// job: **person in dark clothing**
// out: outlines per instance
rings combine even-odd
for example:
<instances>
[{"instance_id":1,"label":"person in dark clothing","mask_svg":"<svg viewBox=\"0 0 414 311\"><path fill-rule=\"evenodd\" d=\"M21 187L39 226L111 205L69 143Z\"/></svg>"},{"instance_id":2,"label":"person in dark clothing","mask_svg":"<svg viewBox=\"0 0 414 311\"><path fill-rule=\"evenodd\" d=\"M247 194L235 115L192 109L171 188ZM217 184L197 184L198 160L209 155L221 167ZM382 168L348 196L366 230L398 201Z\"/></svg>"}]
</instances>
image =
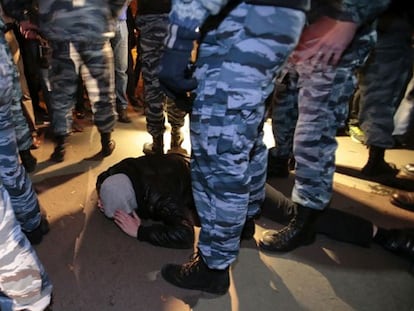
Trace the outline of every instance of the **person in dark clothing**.
<instances>
[{"instance_id":1,"label":"person in dark clothing","mask_svg":"<svg viewBox=\"0 0 414 311\"><path fill-rule=\"evenodd\" d=\"M411 264L411 269L414 273L414 228L392 229L387 229L380 227L368 220L352 214L328 206L320 215L315 222L315 229L312 243L317 234L323 234L335 240L349 243L364 247L370 247L371 243L376 243L380 245L385 249L395 254L408 259ZM293 217L297 209L297 205L283 194L268 184L266 184L266 196L262 208L264 210L269 210L273 220L282 224L287 224Z\"/></svg>"},{"instance_id":2,"label":"person in dark clothing","mask_svg":"<svg viewBox=\"0 0 414 311\"><path fill-rule=\"evenodd\" d=\"M98 176L96 186L100 200L100 207L107 217L113 218L115 222L125 233L136 238L141 241L145 241L154 245L172 248L192 248L194 243L194 225L199 225L192 194L189 158L178 154L166 154L164 155L149 155L136 158L126 158L113 166ZM149 219L157 222L150 225L144 225L140 220Z\"/></svg>"},{"instance_id":3,"label":"person in dark clothing","mask_svg":"<svg viewBox=\"0 0 414 311\"><path fill-rule=\"evenodd\" d=\"M148 155L135 158L126 158L103 172L98 176L96 186L100 199L99 206L106 216L114 219L115 223L127 234L141 241L145 241L154 245L172 248L192 248L194 241L194 226L200 226L199 221L195 208L191 188L191 182L189 158L179 154L165 154L163 155ZM377 243L389 251L409 259L414 269L414 229L386 229L379 227L370 221L355 215L334 208L328 207L321 214L315 222L315 234L323 234L335 240L350 243L367 248L373 243ZM287 224L293 217L297 210L295 203L270 185L266 184L266 194L262 209L270 214L273 220L282 224ZM254 221L245 224L240 238L246 240L253 237L255 230ZM151 225L143 225L140 219L149 219L158 222Z\"/></svg>"}]
</instances>

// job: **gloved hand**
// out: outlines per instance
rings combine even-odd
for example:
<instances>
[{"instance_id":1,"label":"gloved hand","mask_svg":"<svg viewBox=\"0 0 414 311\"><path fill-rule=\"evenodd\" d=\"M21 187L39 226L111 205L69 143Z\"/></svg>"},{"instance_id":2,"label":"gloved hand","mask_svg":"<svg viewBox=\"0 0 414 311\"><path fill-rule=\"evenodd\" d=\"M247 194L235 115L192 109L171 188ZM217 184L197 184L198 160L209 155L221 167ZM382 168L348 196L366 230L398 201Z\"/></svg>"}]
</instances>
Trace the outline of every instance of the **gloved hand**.
<instances>
[{"instance_id":1,"label":"gloved hand","mask_svg":"<svg viewBox=\"0 0 414 311\"><path fill-rule=\"evenodd\" d=\"M179 101L183 101L183 99L190 98L189 92L197 87L197 83L196 79L192 77L191 60L191 52L193 48L193 42L199 38L199 33L171 23L169 27L167 37L165 41L165 47L163 55L160 62L160 71L158 76L161 86L166 94L168 96L173 99L178 99Z\"/></svg>"}]
</instances>

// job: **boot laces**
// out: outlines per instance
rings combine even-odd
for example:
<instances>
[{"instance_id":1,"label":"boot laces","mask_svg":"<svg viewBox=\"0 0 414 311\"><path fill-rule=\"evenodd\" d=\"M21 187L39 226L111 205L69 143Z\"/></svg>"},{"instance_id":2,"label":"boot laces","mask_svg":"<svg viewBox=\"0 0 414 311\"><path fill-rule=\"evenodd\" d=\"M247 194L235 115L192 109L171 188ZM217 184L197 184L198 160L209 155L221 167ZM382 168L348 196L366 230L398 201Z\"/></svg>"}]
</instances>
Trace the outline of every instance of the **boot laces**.
<instances>
[{"instance_id":1,"label":"boot laces","mask_svg":"<svg viewBox=\"0 0 414 311\"><path fill-rule=\"evenodd\" d=\"M195 252L190 256L190 260L189 262L184 264L182 268L182 271L185 275L189 275L196 271L199 271L200 269L200 265L202 261L201 257L199 253L200 252Z\"/></svg>"}]
</instances>

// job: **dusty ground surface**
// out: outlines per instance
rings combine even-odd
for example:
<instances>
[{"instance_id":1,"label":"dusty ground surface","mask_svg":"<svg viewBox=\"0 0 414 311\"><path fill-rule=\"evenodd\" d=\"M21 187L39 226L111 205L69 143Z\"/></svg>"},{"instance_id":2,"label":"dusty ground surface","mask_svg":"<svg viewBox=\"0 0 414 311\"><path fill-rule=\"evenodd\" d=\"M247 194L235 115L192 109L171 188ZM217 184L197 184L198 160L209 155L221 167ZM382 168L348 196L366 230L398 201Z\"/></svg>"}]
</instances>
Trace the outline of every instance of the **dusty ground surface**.
<instances>
[{"instance_id":1,"label":"dusty ground surface","mask_svg":"<svg viewBox=\"0 0 414 311\"><path fill-rule=\"evenodd\" d=\"M113 164L126 157L142 155L142 144L151 138L145 131L145 119L131 110L130 115L134 122L130 124L118 123L113 135L118 145L113 155L98 162L93 157L100 149L98 132L87 120L83 121L84 131L70 136L65 162L57 164L48 161L54 145L43 135L43 143L40 149L33 151L39 162L37 170L30 175L39 194L39 199L51 225L51 231L36 249L54 285L54 311L156 311L215 310L219 311L322 310L343 310L407 311L414 310L414 276L408 272L409 262L387 252L377 245L367 248L334 241L324 236L319 236L314 244L280 255L259 252L254 240L242 243L239 257L231 269L231 287L229 293L220 297L212 297L197 291L184 290L171 286L162 279L159 272L163 264L172 262L181 263L187 261L193 251L159 248L133 239L125 235L109 220L103 217L96 207L95 181L98 174ZM385 227L414 227L414 213L397 208L389 203L388 197L393 188L342 174L336 173L332 206L363 216ZM367 152L365 147L354 142L348 137L340 137L337 158L337 166L359 169L366 162ZM400 167L413 160L414 151L402 150L387 151L387 159ZM266 211L256 224L256 239L265 228L276 228L281 226L271 220L271 211ZM294 174L287 179L271 179L270 183L286 194L290 194ZM266 140L269 146L273 144L267 123ZM167 131L165 140L168 147L169 136ZM185 145L189 151L189 140L185 139ZM412 182L407 180L404 184L410 187Z\"/></svg>"}]
</instances>

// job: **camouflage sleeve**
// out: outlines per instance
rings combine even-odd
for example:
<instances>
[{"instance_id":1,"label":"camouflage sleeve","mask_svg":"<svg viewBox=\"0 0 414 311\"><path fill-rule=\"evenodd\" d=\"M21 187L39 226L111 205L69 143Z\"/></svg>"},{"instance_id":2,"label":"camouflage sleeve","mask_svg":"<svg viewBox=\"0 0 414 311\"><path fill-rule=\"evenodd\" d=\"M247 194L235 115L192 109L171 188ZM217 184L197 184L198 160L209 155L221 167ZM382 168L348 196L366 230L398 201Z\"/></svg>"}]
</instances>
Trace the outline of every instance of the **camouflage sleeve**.
<instances>
[{"instance_id":1,"label":"camouflage sleeve","mask_svg":"<svg viewBox=\"0 0 414 311\"><path fill-rule=\"evenodd\" d=\"M51 298L52 286L44 269L30 244L21 231L20 226L16 221L12 206L8 195L4 188L0 182L0 286L0 310L44 310L50 303Z\"/></svg>"},{"instance_id":2,"label":"camouflage sleeve","mask_svg":"<svg viewBox=\"0 0 414 311\"><path fill-rule=\"evenodd\" d=\"M173 0L172 9L170 13L170 22L191 30L194 30L198 27L202 25L206 18L210 15L214 15L218 14L223 7L230 1L228 0Z\"/></svg>"},{"instance_id":3,"label":"camouflage sleeve","mask_svg":"<svg viewBox=\"0 0 414 311\"><path fill-rule=\"evenodd\" d=\"M347 21L353 22L359 25L369 22L373 20L383 11L389 6L390 0L343 0L340 8L340 12L335 16L338 20Z\"/></svg>"}]
</instances>

